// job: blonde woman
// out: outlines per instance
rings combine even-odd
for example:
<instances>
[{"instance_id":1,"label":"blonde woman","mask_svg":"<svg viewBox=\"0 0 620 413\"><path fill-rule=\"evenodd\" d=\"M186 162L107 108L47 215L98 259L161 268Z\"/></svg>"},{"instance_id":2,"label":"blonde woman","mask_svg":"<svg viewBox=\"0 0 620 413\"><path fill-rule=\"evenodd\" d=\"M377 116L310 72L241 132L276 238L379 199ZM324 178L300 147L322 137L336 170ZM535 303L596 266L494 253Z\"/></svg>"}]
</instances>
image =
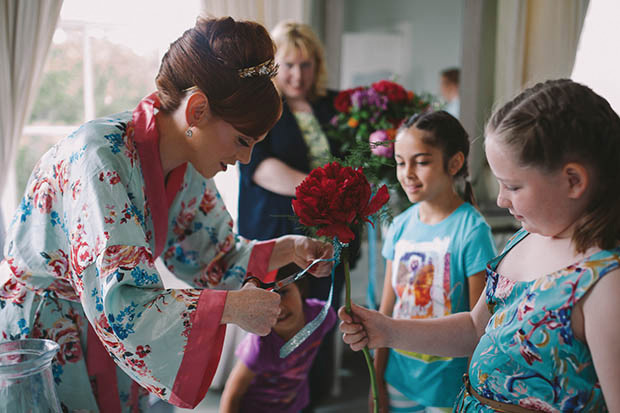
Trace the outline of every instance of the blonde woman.
<instances>
[{"instance_id":1,"label":"blonde woman","mask_svg":"<svg viewBox=\"0 0 620 413\"><path fill-rule=\"evenodd\" d=\"M291 204L296 188L312 169L325 163L329 154L336 154L336 145L326 136L325 127L335 114L333 100L337 92L326 89L327 75L323 47L317 36L308 25L284 20L270 32L276 46L275 60L279 65L278 73L274 79L283 101L283 112L281 117L262 142L256 143L251 162L241 167L238 228L241 235L263 240L286 234L299 234L302 230L300 225L289 217L293 216ZM311 280L308 297L326 300L329 292L330 279ZM344 280L342 267L337 267L333 307L337 308L341 290ZM314 403L323 391L317 392L317 385L327 390L329 379L314 380L311 372L311 398ZM325 339L325 350L320 352L314 364L330 363L331 352L330 339Z\"/></svg>"}]
</instances>

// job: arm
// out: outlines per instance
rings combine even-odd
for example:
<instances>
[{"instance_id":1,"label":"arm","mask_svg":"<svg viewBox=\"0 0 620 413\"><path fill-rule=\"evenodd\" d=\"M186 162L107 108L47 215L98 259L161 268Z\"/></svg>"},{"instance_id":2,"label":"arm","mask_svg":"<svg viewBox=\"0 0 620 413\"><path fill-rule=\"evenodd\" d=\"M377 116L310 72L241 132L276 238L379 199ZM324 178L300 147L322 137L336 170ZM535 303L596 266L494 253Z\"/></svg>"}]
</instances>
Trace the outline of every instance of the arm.
<instances>
[{"instance_id":1,"label":"arm","mask_svg":"<svg viewBox=\"0 0 620 413\"><path fill-rule=\"evenodd\" d=\"M147 235L142 228L139 207L132 208L127 188L119 182L100 180L96 172L81 177L81 191L75 193L65 192L65 201L68 206L62 223L71 235L70 272L86 316L94 331L108 353L113 355L114 360L133 380L168 402L180 407L193 408L201 401L209 386L218 364L225 334L225 326L220 323L228 301L227 292L207 289L165 289L155 266ZM269 317L265 324L273 324L279 309L279 297L264 299L266 291L256 291L263 295L245 308L248 313L253 306L259 318ZM257 295L251 286L238 294Z\"/></svg>"},{"instance_id":2,"label":"arm","mask_svg":"<svg viewBox=\"0 0 620 413\"><path fill-rule=\"evenodd\" d=\"M249 369L242 361L238 361L228 378L220 401L220 413L239 413L241 399L243 398L256 374Z\"/></svg>"},{"instance_id":3,"label":"arm","mask_svg":"<svg viewBox=\"0 0 620 413\"><path fill-rule=\"evenodd\" d=\"M584 330L587 344L591 352L595 368L607 406L610 412L620 412L620 372L617 368L618 360L620 360L620 324L613 321L620 317L620 301L617 296L620 289L620 268L609 273L596 284L586 296L583 301Z\"/></svg>"},{"instance_id":4,"label":"arm","mask_svg":"<svg viewBox=\"0 0 620 413\"><path fill-rule=\"evenodd\" d=\"M270 333L272 327L276 324L279 311L280 295L274 292L268 291L258 288L251 282L245 285L241 290L231 291L227 293L220 321L220 325L229 324L235 324L244 330L262 336L264 336Z\"/></svg>"},{"instance_id":5,"label":"arm","mask_svg":"<svg viewBox=\"0 0 620 413\"><path fill-rule=\"evenodd\" d=\"M379 412L387 412L389 408L389 402L384 375L389 353L389 348L378 348L375 353L374 362L379 390ZM392 261L387 259L386 263L385 276L381 302L379 312L391 318L391 316L395 302L395 294L392 285L391 277L392 269ZM369 408L372 408L372 393L369 396Z\"/></svg>"},{"instance_id":6,"label":"arm","mask_svg":"<svg viewBox=\"0 0 620 413\"><path fill-rule=\"evenodd\" d=\"M468 277L468 283L469 297L470 309L474 310L473 309L478 301L485 287L486 281L486 271L481 271Z\"/></svg>"},{"instance_id":7,"label":"arm","mask_svg":"<svg viewBox=\"0 0 620 413\"><path fill-rule=\"evenodd\" d=\"M274 157L270 157L263 160L257 167L252 178L255 183L270 191L281 195L290 196L295 196L295 188L305 179L306 174L298 170L291 167L282 161Z\"/></svg>"},{"instance_id":8,"label":"arm","mask_svg":"<svg viewBox=\"0 0 620 413\"><path fill-rule=\"evenodd\" d=\"M255 283L249 282L241 290L228 292L221 319L220 324L233 323L239 325L242 329L260 335L269 334L271 328L275 325L279 310L280 296L276 293L256 288ZM267 267L269 271L279 268L291 262L295 262L300 268L306 268L314 258L329 258L333 255L331 245L301 235L287 235L279 238L261 243L263 251L252 258L247 268L264 267L264 265L251 262L268 260ZM333 262L321 262L314 265L309 271L318 277L326 276L330 273Z\"/></svg>"},{"instance_id":9,"label":"arm","mask_svg":"<svg viewBox=\"0 0 620 413\"><path fill-rule=\"evenodd\" d=\"M494 258L497 254L494 240L489 226L483 222L470 231L465 241L463 251L463 264L464 272L467 276L469 296L469 308L473 309L484 289L486 284L486 265L488 261Z\"/></svg>"},{"instance_id":10,"label":"arm","mask_svg":"<svg viewBox=\"0 0 620 413\"><path fill-rule=\"evenodd\" d=\"M375 311L370 310L354 305L353 308L354 316L349 316L342 307L338 313L341 320L340 330L344 333L343 339L354 351L358 351L367 345L371 348L389 347L439 356L456 357L463 357L470 356L478 342L490 317L486 304L484 295L481 295L473 310L433 319L413 320L395 320ZM453 338L459 336L459 341Z\"/></svg>"}]
</instances>

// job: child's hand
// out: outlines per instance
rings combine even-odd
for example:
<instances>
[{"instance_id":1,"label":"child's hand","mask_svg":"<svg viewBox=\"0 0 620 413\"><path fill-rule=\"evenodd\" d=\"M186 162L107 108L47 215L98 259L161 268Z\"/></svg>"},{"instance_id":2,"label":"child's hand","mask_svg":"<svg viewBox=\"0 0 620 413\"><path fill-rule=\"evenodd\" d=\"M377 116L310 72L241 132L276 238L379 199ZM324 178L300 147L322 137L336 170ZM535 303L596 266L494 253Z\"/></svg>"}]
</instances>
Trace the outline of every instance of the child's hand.
<instances>
[{"instance_id":1,"label":"child's hand","mask_svg":"<svg viewBox=\"0 0 620 413\"><path fill-rule=\"evenodd\" d=\"M343 341L351 346L351 350L358 351L367 346L372 349L387 346L387 338L388 326L386 325L387 319L384 315L376 311L366 309L355 304L352 304L353 317L346 312L344 307L340 308L338 314L341 320L340 329L343 333Z\"/></svg>"},{"instance_id":2,"label":"child's hand","mask_svg":"<svg viewBox=\"0 0 620 413\"><path fill-rule=\"evenodd\" d=\"M221 323L233 323L247 331L262 336L269 334L272 327L276 324L278 316L280 312L280 295L276 293L257 288L252 282L248 282L242 289L228 292L221 320Z\"/></svg>"}]
</instances>

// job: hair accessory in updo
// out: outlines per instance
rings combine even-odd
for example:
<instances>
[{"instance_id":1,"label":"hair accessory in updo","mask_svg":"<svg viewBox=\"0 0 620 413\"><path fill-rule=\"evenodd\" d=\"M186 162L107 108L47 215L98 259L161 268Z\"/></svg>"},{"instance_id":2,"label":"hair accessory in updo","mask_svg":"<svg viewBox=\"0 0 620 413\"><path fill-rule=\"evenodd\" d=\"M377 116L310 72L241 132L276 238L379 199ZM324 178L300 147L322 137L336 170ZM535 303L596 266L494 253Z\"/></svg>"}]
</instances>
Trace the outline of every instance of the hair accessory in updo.
<instances>
[{"instance_id":1,"label":"hair accessory in updo","mask_svg":"<svg viewBox=\"0 0 620 413\"><path fill-rule=\"evenodd\" d=\"M250 67L241 69L238 70L239 77L244 78L263 76L273 77L277 74L279 65L275 63L273 59L270 59L266 61L255 66Z\"/></svg>"}]
</instances>

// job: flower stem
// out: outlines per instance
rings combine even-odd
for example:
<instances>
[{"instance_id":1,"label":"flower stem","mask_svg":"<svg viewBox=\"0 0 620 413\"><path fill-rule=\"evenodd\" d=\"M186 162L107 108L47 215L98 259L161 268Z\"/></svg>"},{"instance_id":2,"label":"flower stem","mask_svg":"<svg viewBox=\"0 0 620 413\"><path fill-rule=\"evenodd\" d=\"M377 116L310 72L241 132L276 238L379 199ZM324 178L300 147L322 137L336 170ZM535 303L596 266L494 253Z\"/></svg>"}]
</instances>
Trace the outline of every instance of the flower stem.
<instances>
[{"instance_id":1,"label":"flower stem","mask_svg":"<svg viewBox=\"0 0 620 413\"><path fill-rule=\"evenodd\" d=\"M345 309L348 314L352 314L351 303L351 285L350 278L349 255L349 248L345 247L342 251L341 256L341 260L344 266L345 282ZM362 351L364 355L369 372L373 399L373 412L378 413L378 385L377 383L373 360L367 345Z\"/></svg>"}]
</instances>

